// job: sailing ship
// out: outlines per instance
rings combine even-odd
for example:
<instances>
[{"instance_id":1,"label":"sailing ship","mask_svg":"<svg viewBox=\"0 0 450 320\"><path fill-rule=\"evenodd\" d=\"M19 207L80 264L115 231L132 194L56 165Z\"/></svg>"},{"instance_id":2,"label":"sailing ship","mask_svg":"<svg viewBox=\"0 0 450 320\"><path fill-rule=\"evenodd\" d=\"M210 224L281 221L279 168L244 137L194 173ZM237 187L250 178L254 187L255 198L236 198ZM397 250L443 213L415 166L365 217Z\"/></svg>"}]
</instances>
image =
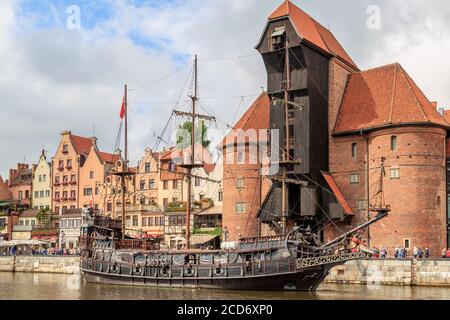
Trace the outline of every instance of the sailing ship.
<instances>
[{"instance_id":1,"label":"sailing ship","mask_svg":"<svg viewBox=\"0 0 450 320\"><path fill-rule=\"evenodd\" d=\"M122 219L114 219L100 215L93 210L84 211L80 238L81 258L81 274L89 282L146 286L240 290L284 290L313 291L317 289L332 268L351 260L371 258L373 252L361 245L361 231L388 215L390 208L381 204L370 209L375 213L375 217L326 243L321 241L321 237L308 226L296 226L288 230L286 219L289 210L287 201L282 201L281 218L282 231L279 235L242 238L234 245L205 249L191 249L191 235L192 199L191 194L193 169L204 165L195 161L196 135L195 120L208 118L197 113L197 67L198 61L196 55L194 65L194 83L191 112L177 112L177 115L189 116L192 122L189 161L180 165L187 179L187 191L185 248L175 250L166 248L160 238L134 239L127 235L125 201L122 201ZM281 173L269 177L282 185L282 196L285 200L287 191L286 185L290 183L301 184L306 182L293 179L288 175L291 168L297 164L289 155L287 146L280 162ZM113 173L121 179L122 186L121 191L124 200L126 190L125 181L135 174L128 166L127 127L127 118L125 114L125 162L122 171ZM293 103L289 100L288 85L286 87L283 103L286 114ZM127 113L127 87L125 87L125 113ZM288 59L285 67L290 68ZM278 98L274 103L281 103Z\"/></svg>"}]
</instances>

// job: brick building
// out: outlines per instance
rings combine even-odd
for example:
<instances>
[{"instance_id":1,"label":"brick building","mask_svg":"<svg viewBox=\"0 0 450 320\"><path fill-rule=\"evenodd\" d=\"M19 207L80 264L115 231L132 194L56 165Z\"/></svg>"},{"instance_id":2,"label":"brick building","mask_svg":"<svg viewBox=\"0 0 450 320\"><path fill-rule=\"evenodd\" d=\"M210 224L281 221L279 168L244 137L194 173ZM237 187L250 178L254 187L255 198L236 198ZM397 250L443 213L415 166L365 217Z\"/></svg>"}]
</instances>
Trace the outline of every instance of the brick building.
<instances>
[{"instance_id":1,"label":"brick building","mask_svg":"<svg viewBox=\"0 0 450 320\"><path fill-rule=\"evenodd\" d=\"M248 127L278 129L280 133L279 150L284 149L294 161L288 177L302 181L302 185L291 185L287 187L288 226L301 225L319 229L323 220L331 224L321 233L324 241L373 217L372 208L390 204L390 216L367 229L364 236L372 247L415 247L430 248L433 256L437 256L447 244L448 216L446 199L450 199L447 183L447 146L446 139L450 125L437 109L437 104L430 102L403 68L398 63L361 71L331 32L289 1L285 1L270 16L257 47L263 58L268 76L267 119L250 119ZM224 225L231 226L230 233L234 239L246 221L242 217L230 215L235 205L242 212L242 204L260 200L255 194L256 181L250 188L232 191L234 182L229 166L225 161L224 176ZM282 221L280 187L279 183L274 183L264 200L259 215L260 223L270 227L272 232L281 232L275 226ZM258 180L257 168L246 165L236 166L235 171L248 172L250 176L244 178L245 184ZM290 105L287 113L281 112L279 101L286 95L296 108ZM244 230L261 228L255 218ZM229 157L243 157L234 151L224 149L224 154Z\"/></svg>"},{"instance_id":2,"label":"brick building","mask_svg":"<svg viewBox=\"0 0 450 320\"><path fill-rule=\"evenodd\" d=\"M260 147L267 142L267 130L269 126L269 107L270 103L268 95L264 91L235 125L232 132L225 138L222 144L223 156L223 226L228 232L228 240L235 241L242 237L250 237L259 235L260 233L257 215L264 198L270 185L269 181L261 175L262 163Z\"/></svg>"},{"instance_id":3,"label":"brick building","mask_svg":"<svg viewBox=\"0 0 450 320\"><path fill-rule=\"evenodd\" d=\"M13 201L23 207L30 208L32 203L32 185L33 167L31 167L27 164L23 164L19 163L16 169L10 169L9 176L9 187L12 197Z\"/></svg>"}]
</instances>

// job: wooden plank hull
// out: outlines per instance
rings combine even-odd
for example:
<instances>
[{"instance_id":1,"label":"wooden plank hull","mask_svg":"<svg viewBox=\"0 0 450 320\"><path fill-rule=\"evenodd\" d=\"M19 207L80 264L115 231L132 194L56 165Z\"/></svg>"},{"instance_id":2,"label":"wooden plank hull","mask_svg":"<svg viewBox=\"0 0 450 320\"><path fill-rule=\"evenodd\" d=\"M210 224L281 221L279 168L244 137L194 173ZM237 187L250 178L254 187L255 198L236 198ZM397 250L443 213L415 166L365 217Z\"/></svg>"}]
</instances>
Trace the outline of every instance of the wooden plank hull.
<instances>
[{"instance_id":1,"label":"wooden plank hull","mask_svg":"<svg viewBox=\"0 0 450 320\"><path fill-rule=\"evenodd\" d=\"M86 281L95 283L125 285L163 287L188 288L218 289L225 290L243 290L266 291L315 291L325 278L332 265L322 265L303 269L296 272L268 275L250 276L227 278L197 278L193 277L175 278L150 277L101 272L81 268L81 273Z\"/></svg>"}]
</instances>

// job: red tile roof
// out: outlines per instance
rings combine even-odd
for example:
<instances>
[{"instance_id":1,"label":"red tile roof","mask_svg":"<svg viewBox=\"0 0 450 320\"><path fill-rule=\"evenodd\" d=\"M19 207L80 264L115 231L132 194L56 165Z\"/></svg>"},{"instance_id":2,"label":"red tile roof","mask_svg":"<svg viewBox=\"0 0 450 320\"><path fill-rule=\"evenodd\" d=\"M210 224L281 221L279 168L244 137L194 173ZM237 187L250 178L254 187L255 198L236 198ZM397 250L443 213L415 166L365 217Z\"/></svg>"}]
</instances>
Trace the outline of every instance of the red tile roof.
<instances>
[{"instance_id":1,"label":"red tile roof","mask_svg":"<svg viewBox=\"0 0 450 320\"><path fill-rule=\"evenodd\" d=\"M119 156L117 155L112 154L98 151L97 153L101 161L107 163L114 164L118 159L119 161Z\"/></svg>"},{"instance_id":2,"label":"red tile roof","mask_svg":"<svg viewBox=\"0 0 450 320\"><path fill-rule=\"evenodd\" d=\"M335 181L334 177L329 173L327 172L323 172L324 171L321 172L327 183L331 189L332 192L344 210L345 214L349 215L353 215L355 214L349 204L346 200L342 192Z\"/></svg>"},{"instance_id":3,"label":"red tile roof","mask_svg":"<svg viewBox=\"0 0 450 320\"><path fill-rule=\"evenodd\" d=\"M8 187L1 176L0 177L0 201L7 201L12 200L12 197L10 191Z\"/></svg>"},{"instance_id":4,"label":"red tile roof","mask_svg":"<svg viewBox=\"0 0 450 320\"><path fill-rule=\"evenodd\" d=\"M74 135L70 135L70 139L75 150L78 155L82 153L86 153L87 155L90 151L92 146L92 140L89 138L82 137Z\"/></svg>"},{"instance_id":5,"label":"red tile roof","mask_svg":"<svg viewBox=\"0 0 450 320\"><path fill-rule=\"evenodd\" d=\"M333 133L338 134L356 132L390 126L410 124L431 124L446 127L450 127L449 125L401 66L397 63L353 74L349 77Z\"/></svg>"},{"instance_id":6,"label":"red tile roof","mask_svg":"<svg viewBox=\"0 0 450 320\"><path fill-rule=\"evenodd\" d=\"M268 94L264 91L256 100L239 120L235 125L232 132L222 141L222 144L233 141L237 137L236 130L241 130L245 132L250 129L259 130L264 129L268 129L270 126L270 100Z\"/></svg>"},{"instance_id":7,"label":"red tile roof","mask_svg":"<svg viewBox=\"0 0 450 320\"><path fill-rule=\"evenodd\" d=\"M289 17L299 36L328 53L338 58L358 71L358 68L355 63L336 39L333 34L301 9L296 6L289 1L285 1L280 7L275 10L269 18L269 20L273 20L285 17Z\"/></svg>"}]
</instances>

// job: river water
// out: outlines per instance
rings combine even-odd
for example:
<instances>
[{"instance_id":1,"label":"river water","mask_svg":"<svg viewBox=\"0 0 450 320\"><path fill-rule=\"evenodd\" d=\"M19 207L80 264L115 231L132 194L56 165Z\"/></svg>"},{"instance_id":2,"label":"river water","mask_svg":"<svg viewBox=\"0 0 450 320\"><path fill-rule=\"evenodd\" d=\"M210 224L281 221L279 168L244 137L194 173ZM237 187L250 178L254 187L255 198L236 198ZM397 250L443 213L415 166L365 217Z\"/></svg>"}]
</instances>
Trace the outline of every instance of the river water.
<instances>
[{"instance_id":1,"label":"river water","mask_svg":"<svg viewBox=\"0 0 450 320\"><path fill-rule=\"evenodd\" d=\"M333 300L337 299L344 300L352 299L365 300L450 300L450 288L379 286L322 284L318 291L313 293L291 292L252 292L211 290L135 287L86 283L79 275L74 275L19 273L0 272L0 300L210 300L268 300L272 299L291 300Z\"/></svg>"}]
</instances>

